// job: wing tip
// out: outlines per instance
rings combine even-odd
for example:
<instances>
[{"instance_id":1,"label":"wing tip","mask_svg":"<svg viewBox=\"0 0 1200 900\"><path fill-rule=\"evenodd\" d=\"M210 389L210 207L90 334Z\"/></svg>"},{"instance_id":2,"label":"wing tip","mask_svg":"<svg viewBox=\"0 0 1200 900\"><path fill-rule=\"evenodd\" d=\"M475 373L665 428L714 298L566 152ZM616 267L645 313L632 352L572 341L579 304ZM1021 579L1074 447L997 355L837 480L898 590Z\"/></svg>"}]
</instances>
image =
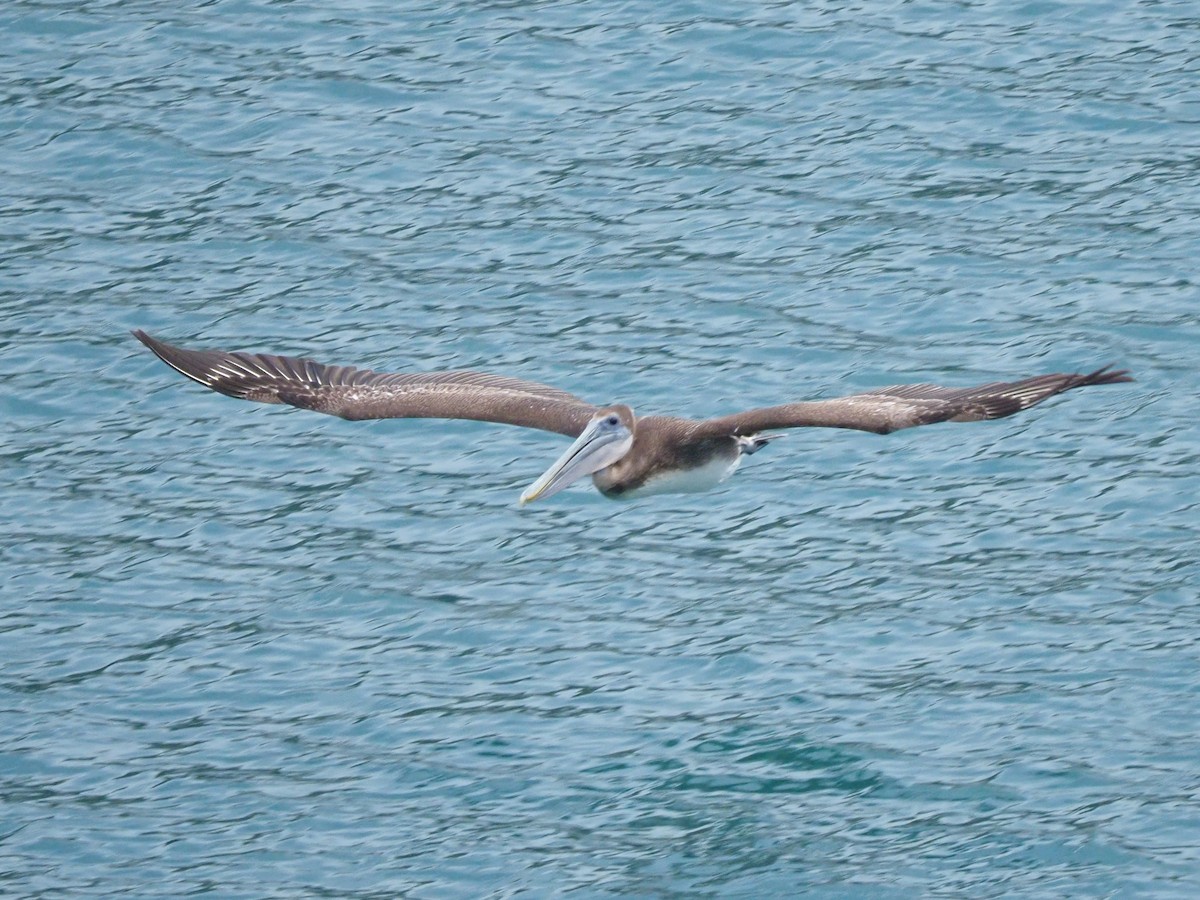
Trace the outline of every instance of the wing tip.
<instances>
[{"instance_id":1,"label":"wing tip","mask_svg":"<svg viewBox=\"0 0 1200 900\"><path fill-rule=\"evenodd\" d=\"M154 353L157 357L171 367L192 378L199 381L194 375L181 365L181 359L190 352L155 338L140 328L131 329L131 334Z\"/></svg>"},{"instance_id":2,"label":"wing tip","mask_svg":"<svg viewBox=\"0 0 1200 900\"><path fill-rule=\"evenodd\" d=\"M162 342L154 338L145 331L139 328L133 328L130 333L143 344L153 350L157 346L161 346Z\"/></svg>"},{"instance_id":3,"label":"wing tip","mask_svg":"<svg viewBox=\"0 0 1200 900\"><path fill-rule=\"evenodd\" d=\"M140 328L131 329L131 334L154 353L158 358L173 368L190 377L196 377L180 366L174 357L178 357L187 352L155 338Z\"/></svg>"},{"instance_id":4,"label":"wing tip","mask_svg":"<svg viewBox=\"0 0 1200 900\"><path fill-rule=\"evenodd\" d=\"M231 355L218 351L191 350L175 346L155 338L141 329L133 329L130 333L146 346L166 365L193 381L219 393L240 399L249 399L244 379L231 379L223 376L216 366L222 359Z\"/></svg>"},{"instance_id":5,"label":"wing tip","mask_svg":"<svg viewBox=\"0 0 1200 900\"><path fill-rule=\"evenodd\" d=\"M1097 385L1119 383L1131 383L1135 381L1128 369L1115 369L1116 363L1109 363L1086 375L1078 376L1081 380L1079 385Z\"/></svg>"}]
</instances>

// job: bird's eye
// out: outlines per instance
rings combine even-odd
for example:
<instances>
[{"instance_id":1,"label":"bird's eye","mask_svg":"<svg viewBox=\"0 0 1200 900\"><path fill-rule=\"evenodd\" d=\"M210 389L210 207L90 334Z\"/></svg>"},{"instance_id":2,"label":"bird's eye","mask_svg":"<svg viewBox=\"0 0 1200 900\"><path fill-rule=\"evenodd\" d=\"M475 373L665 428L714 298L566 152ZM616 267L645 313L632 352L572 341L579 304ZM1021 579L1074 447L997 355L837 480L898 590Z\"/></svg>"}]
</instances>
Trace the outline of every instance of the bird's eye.
<instances>
[{"instance_id":1,"label":"bird's eye","mask_svg":"<svg viewBox=\"0 0 1200 900\"><path fill-rule=\"evenodd\" d=\"M615 426L619 424L619 420L618 416L614 414L611 414L606 418L605 423L610 426Z\"/></svg>"}]
</instances>

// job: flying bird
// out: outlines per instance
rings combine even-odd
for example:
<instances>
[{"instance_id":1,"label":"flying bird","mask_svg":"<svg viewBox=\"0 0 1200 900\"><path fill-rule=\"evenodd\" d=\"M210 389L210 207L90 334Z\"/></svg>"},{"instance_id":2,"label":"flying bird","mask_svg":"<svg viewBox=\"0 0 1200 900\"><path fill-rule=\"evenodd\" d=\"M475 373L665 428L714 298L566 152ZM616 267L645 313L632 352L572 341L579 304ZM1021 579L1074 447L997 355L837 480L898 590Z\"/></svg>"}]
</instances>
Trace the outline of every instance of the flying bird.
<instances>
[{"instance_id":1,"label":"flying bird","mask_svg":"<svg viewBox=\"0 0 1200 900\"><path fill-rule=\"evenodd\" d=\"M574 438L573 444L520 496L520 505L550 496L588 474L604 497L625 498L657 493L707 490L731 476L742 460L778 436L773 430L801 427L834 427L884 434L913 426L1003 418L1075 388L1133 381L1126 371L1107 366L1086 374L1052 374L963 388L949 388L927 383L892 386L838 398L783 404L705 420L656 415L637 417L628 405L597 406L564 391L535 382L471 371L388 373L267 354L179 348L137 330L132 333L165 363L192 380L227 396L312 410L352 420L392 418L440 418L478 420L545 430Z\"/></svg>"}]
</instances>

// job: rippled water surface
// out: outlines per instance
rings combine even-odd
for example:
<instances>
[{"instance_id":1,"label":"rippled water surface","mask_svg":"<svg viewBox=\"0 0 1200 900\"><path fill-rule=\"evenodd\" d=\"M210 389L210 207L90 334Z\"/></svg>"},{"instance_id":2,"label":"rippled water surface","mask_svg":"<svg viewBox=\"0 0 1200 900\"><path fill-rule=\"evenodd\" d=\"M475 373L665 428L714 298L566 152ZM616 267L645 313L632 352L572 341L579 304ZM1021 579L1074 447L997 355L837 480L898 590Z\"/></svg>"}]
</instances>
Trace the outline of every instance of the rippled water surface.
<instances>
[{"instance_id":1,"label":"rippled water surface","mask_svg":"<svg viewBox=\"0 0 1200 900\"><path fill-rule=\"evenodd\" d=\"M509 3L9 2L2 6L0 441L0 894L7 896L451 897L561 894L663 896L1192 896L1200 879L1200 576L1197 572L1200 357L1200 17L1194 3ZM563 448L558 436L473 423L340 420L228 400L180 379L127 335L136 326L186 345L291 353L391 370L481 368L549 382L598 401L697 416L908 381L963 384L1120 362L1138 383L1079 391L1014 419L890 435L798 431L771 445L714 493L612 504L584 485L519 511L515 498Z\"/></svg>"}]
</instances>

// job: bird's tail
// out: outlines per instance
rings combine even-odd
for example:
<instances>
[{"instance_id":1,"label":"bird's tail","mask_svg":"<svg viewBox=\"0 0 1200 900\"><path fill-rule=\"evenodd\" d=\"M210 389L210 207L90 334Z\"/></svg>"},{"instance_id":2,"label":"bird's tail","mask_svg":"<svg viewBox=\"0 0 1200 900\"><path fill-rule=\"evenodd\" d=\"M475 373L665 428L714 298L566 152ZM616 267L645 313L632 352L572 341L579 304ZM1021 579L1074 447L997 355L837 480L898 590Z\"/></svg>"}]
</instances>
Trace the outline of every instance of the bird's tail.
<instances>
[{"instance_id":1,"label":"bird's tail","mask_svg":"<svg viewBox=\"0 0 1200 900\"><path fill-rule=\"evenodd\" d=\"M782 433L774 433L772 434L754 434L745 436L741 435L735 436L738 442L739 448L743 454L750 455L756 452L773 440L784 437Z\"/></svg>"}]
</instances>

